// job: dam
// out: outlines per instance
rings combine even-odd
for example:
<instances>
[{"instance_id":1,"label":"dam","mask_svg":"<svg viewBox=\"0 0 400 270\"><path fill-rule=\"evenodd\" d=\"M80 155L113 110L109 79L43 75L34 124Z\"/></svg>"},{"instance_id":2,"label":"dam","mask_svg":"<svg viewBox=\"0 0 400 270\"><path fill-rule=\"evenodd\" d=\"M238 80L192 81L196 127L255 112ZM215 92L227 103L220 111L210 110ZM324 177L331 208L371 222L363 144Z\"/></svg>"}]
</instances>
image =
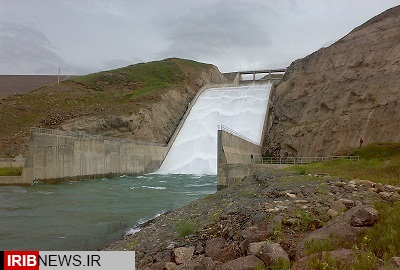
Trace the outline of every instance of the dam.
<instances>
[{"instance_id":1,"label":"dam","mask_svg":"<svg viewBox=\"0 0 400 270\"><path fill-rule=\"evenodd\" d=\"M46 182L73 181L91 178L116 177L123 175L141 175L150 173L173 174L218 175L219 164L248 164L252 155L256 158L260 157L261 152L260 145L268 126L267 115L273 83L279 79L280 74L274 74L277 70L247 71L237 74L233 83L228 85L208 85L202 87L191 102L175 132L167 145L148 142L116 138L83 133L41 128L31 128L30 140L22 176L12 180L9 184L30 185L37 181ZM246 77L250 75L251 79L246 81ZM236 139L243 138L242 142Z\"/></svg>"},{"instance_id":2,"label":"dam","mask_svg":"<svg viewBox=\"0 0 400 270\"><path fill-rule=\"evenodd\" d=\"M0 240L5 249L82 250L97 249L110 242L119 239L124 235L136 232L142 223L160 214L182 206L193 200L215 192L217 187L217 151L221 125L233 130L242 136L257 143L262 139L271 88L270 84L257 85L252 83L242 86L205 89L191 105L190 110L175 139L172 147L99 137L54 130L32 130L31 151L26 164L31 175L30 181L38 179L34 185L20 186L0 186L1 203L0 213L5 221L0 224L1 231ZM117 174L143 171L142 175L132 176L125 175L113 178L101 176L109 172ZM57 185L45 185L39 180L51 178L65 180ZM99 176L94 180L84 179L86 175ZM164 151L167 156L160 169L161 162L164 158ZM145 174L158 170L158 174ZM246 155L248 164L251 156ZM67 181L83 179L82 181Z\"/></svg>"},{"instance_id":3,"label":"dam","mask_svg":"<svg viewBox=\"0 0 400 270\"><path fill-rule=\"evenodd\" d=\"M235 87L215 88L206 89L197 99L165 159L157 173L162 174L196 174L217 175L217 142L218 126L225 126L255 144L260 144L264 124L266 116L266 110L271 89L271 83L264 84L252 84ZM250 162L250 153L247 160Z\"/></svg>"}]
</instances>

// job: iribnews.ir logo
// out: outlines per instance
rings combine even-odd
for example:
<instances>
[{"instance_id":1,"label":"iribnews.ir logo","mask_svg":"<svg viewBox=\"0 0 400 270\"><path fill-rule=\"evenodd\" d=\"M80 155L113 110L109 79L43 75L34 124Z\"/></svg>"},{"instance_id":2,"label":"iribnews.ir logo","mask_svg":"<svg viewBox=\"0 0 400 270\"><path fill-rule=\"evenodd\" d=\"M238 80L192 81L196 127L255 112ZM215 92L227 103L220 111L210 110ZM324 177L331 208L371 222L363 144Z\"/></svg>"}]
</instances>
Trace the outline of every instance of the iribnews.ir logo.
<instances>
[{"instance_id":1,"label":"iribnews.ir logo","mask_svg":"<svg viewBox=\"0 0 400 270\"><path fill-rule=\"evenodd\" d=\"M0 269L2 270L6 270L31 269L29 270L39 269L39 265L38 261L39 255L39 251L0 251Z\"/></svg>"},{"instance_id":2,"label":"iribnews.ir logo","mask_svg":"<svg viewBox=\"0 0 400 270\"><path fill-rule=\"evenodd\" d=\"M0 270L16 270L21 269L38 270L40 266L48 266L52 267L65 266L69 267L90 266L101 267L100 259L100 255L94 254L84 254L87 256L82 256L78 254L72 255L73 254L66 255L54 254L50 255L48 254L41 256L39 251L0 251L0 261L1 263Z\"/></svg>"}]
</instances>

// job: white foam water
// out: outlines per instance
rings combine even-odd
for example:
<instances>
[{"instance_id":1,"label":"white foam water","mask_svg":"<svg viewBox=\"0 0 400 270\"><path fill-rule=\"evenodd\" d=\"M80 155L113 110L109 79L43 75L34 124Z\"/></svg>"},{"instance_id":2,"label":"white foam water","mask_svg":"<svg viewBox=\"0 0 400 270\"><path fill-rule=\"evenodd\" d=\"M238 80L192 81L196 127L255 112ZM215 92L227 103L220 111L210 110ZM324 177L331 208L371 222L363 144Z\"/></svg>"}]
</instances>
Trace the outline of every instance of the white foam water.
<instances>
[{"instance_id":1,"label":"white foam water","mask_svg":"<svg viewBox=\"0 0 400 270\"><path fill-rule=\"evenodd\" d=\"M272 84L265 84L261 85L254 85L224 88L211 88L204 91L199 97L192 109L161 167L157 174L200 174L217 175L217 135L218 125L223 125L238 132L250 139L257 142L261 141L262 132L271 85Z\"/></svg>"}]
</instances>

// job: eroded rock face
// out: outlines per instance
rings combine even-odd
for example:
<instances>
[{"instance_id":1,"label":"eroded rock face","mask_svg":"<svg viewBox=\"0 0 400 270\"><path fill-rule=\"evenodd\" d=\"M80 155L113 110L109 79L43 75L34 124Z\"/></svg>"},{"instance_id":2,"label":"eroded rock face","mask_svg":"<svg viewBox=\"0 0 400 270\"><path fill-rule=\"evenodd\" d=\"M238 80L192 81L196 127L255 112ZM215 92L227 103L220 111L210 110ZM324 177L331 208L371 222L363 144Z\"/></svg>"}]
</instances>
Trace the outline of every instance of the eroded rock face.
<instances>
[{"instance_id":1,"label":"eroded rock face","mask_svg":"<svg viewBox=\"0 0 400 270\"><path fill-rule=\"evenodd\" d=\"M91 115L74 118L64 122L59 126L62 130L83 132L92 134L153 142L164 144L168 143L180 121L187 109L189 104L202 86L209 84L222 83L226 83L227 81L215 66L210 66L207 70L203 71L198 77L189 79L195 79L196 83L168 89L158 96L144 102L140 103L140 109L134 111L129 115Z\"/></svg>"},{"instance_id":2,"label":"eroded rock face","mask_svg":"<svg viewBox=\"0 0 400 270\"><path fill-rule=\"evenodd\" d=\"M324 156L342 153L350 149L359 147L361 137L364 146L372 142L381 142L400 141L400 108L398 98L400 91L400 81L398 77L400 70L400 16L400 6L391 9L373 18L327 48L323 48L304 58L294 61L289 67L284 77L283 82L278 85L272 99L273 105L270 114L272 126L264 144L264 151L282 156Z\"/></svg>"}]
</instances>

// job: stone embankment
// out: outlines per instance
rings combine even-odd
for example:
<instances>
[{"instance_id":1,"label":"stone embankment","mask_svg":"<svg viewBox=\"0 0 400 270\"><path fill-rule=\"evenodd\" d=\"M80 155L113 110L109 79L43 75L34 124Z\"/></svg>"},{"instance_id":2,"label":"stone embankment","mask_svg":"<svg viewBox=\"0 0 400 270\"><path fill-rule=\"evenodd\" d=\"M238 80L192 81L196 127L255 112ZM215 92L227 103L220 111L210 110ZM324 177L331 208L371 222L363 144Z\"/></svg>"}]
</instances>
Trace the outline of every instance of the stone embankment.
<instances>
[{"instance_id":1,"label":"stone embankment","mask_svg":"<svg viewBox=\"0 0 400 270\"><path fill-rule=\"evenodd\" d=\"M286 270L290 266L294 269L307 269L308 262L317 256L325 256L325 252L314 254L310 253L308 246L311 241L340 240L340 247L330 252L329 257L351 265L357 255L355 250L350 248L362 238L367 229L374 225L379 218L379 212L373 207L377 201L390 202L400 200L400 187L377 184L364 180L354 180L350 181L325 175L303 176L280 172L271 173L257 172L252 176L244 178L242 184L233 186L193 202L182 208L165 214L150 222L139 232L109 246L106 250L136 250L136 265L138 269L173 269L177 270L188 269L220 269L261 269L279 265L286 265ZM395 266L399 258L395 257L391 260Z\"/></svg>"}]
</instances>

